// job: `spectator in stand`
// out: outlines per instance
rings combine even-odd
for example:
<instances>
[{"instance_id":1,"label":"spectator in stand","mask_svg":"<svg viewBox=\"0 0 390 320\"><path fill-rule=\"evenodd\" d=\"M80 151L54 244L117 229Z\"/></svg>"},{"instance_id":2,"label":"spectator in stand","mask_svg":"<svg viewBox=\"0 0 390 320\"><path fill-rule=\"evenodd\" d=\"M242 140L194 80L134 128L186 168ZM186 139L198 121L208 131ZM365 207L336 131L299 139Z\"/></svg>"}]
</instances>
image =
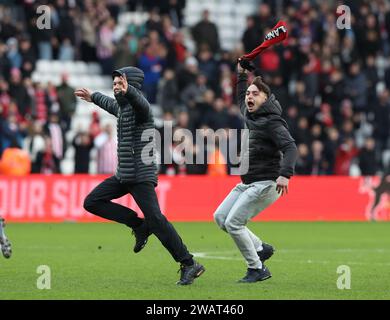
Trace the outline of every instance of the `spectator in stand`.
<instances>
[{"instance_id":1,"label":"spectator in stand","mask_svg":"<svg viewBox=\"0 0 390 320\"><path fill-rule=\"evenodd\" d=\"M233 75L228 65L224 64L223 63L220 67L221 74L220 81L218 88L219 88L221 98L223 99L226 105L231 106L233 103L234 86L233 82Z\"/></svg>"},{"instance_id":2,"label":"spectator in stand","mask_svg":"<svg viewBox=\"0 0 390 320\"><path fill-rule=\"evenodd\" d=\"M71 123L71 121L76 109L76 98L74 94L74 88L70 86L68 82L70 76L66 73L63 73L61 77L62 81L60 85L57 87L57 91L59 106L59 113L61 121L61 125L65 133L69 131Z\"/></svg>"},{"instance_id":3,"label":"spectator in stand","mask_svg":"<svg viewBox=\"0 0 390 320\"><path fill-rule=\"evenodd\" d=\"M0 34L0 38L3 42L10 38L15 36L16 35L20 32L19 26L17 26L15 22L12 19L11 15L10 15L5 12L4 12L2 16L2 18L0 22L0 30L1 30Z\"/></svg>"},{"instance_id":4,"label":"spectator in stand","mask_svg":"<svg viewBox=\"0 0 390 320\"><path fill-rule=\"evenodd\" d=\"M88 62L95 61L97 60L96 53L96 49L97 37L96 32L98 25L98 21L96 20L92 4L90 6L86 7L86 11L83 12L81 16L81 27L80 25L81 31L81 49L80 51L82 60Z\"/></svg>"},{"instance_id":5,"label":"spectator in stand","mask_svg":"<svg viewBox=\"0 0 390 320\"><path fill-rule=\"evenodd\" d=\"M363 147L360 151L358 158L359 162L359 166L361 173L362 176L372 176L376 175L379 168L377 158L376 160L375 144L375 140L371 138L367 138Z\"/></svg>"},{"instance_id":6,"label":"spectator in stand","mask_svg":"<svg viewBox=\"0 0 390 320\"><path fill-rule=\"evenodd\" d=\"M175 52L175 59L177 63L179 66L185 63L185 60L188 54L185 44L184 34L179 29L173 36L172 46Z\"/></svg>"},{"instance_id":7,"label":"spectator in stand","mask_svg":"<svg viewBox=\"0 0 390 320\"><path fill-rule=\"evenodd\" d=\"M57 89L55 85L50 81L48 81L46 89L48 102L49 112L55 113L59 113L60 109L60 105L59 105Z\"/></svg>"},{"instance_id":8,"label":"spectator in stand","mask_svg":"<svg viewBox=\"0 0 390 320\"><path fill-rule=\"evenodd\" d=\"M115 22L112 18L108 18L101 26L98 31L97 50L97 56L102 68L103 74L110 75L113 69L114 63L113 57L114 51L114 32Z\"/></svg>"},{"instance_id":9,"label":"spectator in stand","mask_svg":"<svg viewBox=\"0 0 390 320\"><path fill-rule=\"evenodd\" d=\"M60 166L60 159L54 154L52 146L51 139L49 136L45 136L45 146L44 150L37 153L36 166L37 164L37 172L43 174L50 174L61 173Z\"/></svg>"},{"instance_id":10,"label":"spectator in stand","mask_svg":"<svg viewBox=\"0 0 390 320\"><path fill-rule=\"evenodd\" d=\"M19 69L12 68L11 73L11 79L9 85L9 92L10 96L14 99L18 107L19 112L25 119L31 112L31 98L27 90L22 81L22 75Z\"/></svg>"},{"instance_id":11,"label":"spectator in stand","mask_svg":"<svg viewBox=\"0 0 390 320\"><path fill-rule=\"evenodd\" d=\"M259 61L259 67L261 71L267 75L275 75L277 72L281 67L281 59L276 49L271 47L261 54L258 59Z\"/></svg>"},{"instance_id":12,"label":"spectator in stand","mask_svg":"<svg viewBox=\"0 0 390 320\"><path fill-rule=\"evenodd\" d=\"M375 62L376 64L375 56L371 55L369 55L366 60L366 64L364 70L365 77L367 82L367 100L370 101L375 101L377 96L376 89L379 79L377 68L376 69Z\"/></svg>"},{"instance_id":13,"label":"spectator in stand","mask_svg":"<svg viewBox=\"0 0 390 320\"><path fill-rule=\"evenodd\" d=\"M290 104L288 90L283 82L283 78L281 74L276 73L272 78L272 80L270 84L270 88L274 95L278 97L278 100L282 106L287 106Z\"/></svg>"},{"instance_id":14,"label":"spectator in stand","mask_svg":"<svg viewBox=\"0 0 390 320\"><path fill-rule=\"evenodd\" d=\"M114 174L117 164L117 145L115 137L113 135L113 130L112 126L108 124L104 126L102 133L96 136L94 140L94 145L97 149L97 173L102 174Z\"/></svg>"},{"instance_id":15,"label":"spectator in stand","mask_svg":"<svg viewBox=\"0 0 390 320\"><path fill-rule=\"evenodd\" d=\"M245 30L243 35L242 40L244 47L244 51L247 53L251 52L254 49L258 46L260 42L259 39L261 39L261 35L256 27L256 23L255 18L254 16L248 16L246 20L246 30Z\"/></svg>"},{"instance_id":16,"label":"spectator in stand","mask_svg":"<svg viewBox=\"0 0 390 320\"><path fill-rule=\"evenodd\" d=\"M92 118L89 129L90 134L92 138L93 139L94 139L102 132L101 127L99 115L97 111L93 111L92 114Z\"/></svg>"},{"instance_id":17,"label":"spectator in stand","mask_svg":"<svg viewBox=\"0 0 390 320\"><path fill-rule=\"evenodd\" d=\"M370 13L366 16L364 29L360 30L357 35L360 44L359 49L360 54L362 55L362 59L364 60L370 55L376 55L381 48L381 37L379 27L375 15Z\"/></svg>"},{"instance_id":18,"label":"spectator in stand","mask_svg":"<svg viewBox=\"0 0 390 320\"><path fill-rule=\"evenodd\" d=\"M86 132L81 132L79 131L76 135L74 139L72 144L75 149L74 173L89 173L90 158L90 154L94 144L92 140L90 135Z\"/></svg>"},{"instance_id":19,"label":"spectator in stand","mask_svg":"<svg viewBox=\"0 0 390 320\"><path fill-rule=\"evenodd\" d=\"M298 144L303 143L307 144L308 145L310 141L309 124L308 120L304 117L300 117L298 120L298 124L296 133L295 134L294 138Z\"/></svg>"},{"instance_id":20,"label":"spectator in stand","mask_svg":"<svg viewBox=\"0 0 390 320\"><path fill-rule=\"evenodd\" d=\"M314 140L311 146L311 158L309 161L311 165L311 169L310 174L313 175L324 175L328 174L329 166L329 165L324 156L324 148L323 143L319 140Z\"/></svg>"},{"instance_id":21,"label":"spectator in stand","mask_svg":"<svg viewBox=\"0 0 390 320\"><path fill-rule=\"evenodd\" d=\"M329 165L329 174L334 174L335 166L336 155L336 151L338 147L340 144L340 137L339 132L336 127L331 127L326 129L326 132L327 136L324 145L324 154L327 161Z\"/></svg>"},{"instance_id":22,"label":"spectator in stand","mask_svg":"<svg viewBox=\"0 0 390 320\"><path fill-rule=\"evenodd\" d=\"M1 132L2 140L1 150L5 150L5 149L10 147L12 145L10 144L16 145L16 143L19 147L21 147L23 143L23 139L26 134L25 130L22 128L17 120L17 114L14 112L9 112L7 118L2 124Z\"/></svg>"},{"instance_id":23,"label":"spectator in stand","mask_svg":"<svg viewBox=\"0 0 390 320\"><path fill-rule=\"evenodd\" d=\"M217 63L213 56L212 52L206 47L201 49L198 55L198 66L200 73L204 74L207 79L207 83L209 87L210 87L215 91L217 91L218 87L218 83L220 76Z\"/></svg>"},{"instance_id":24,"label":"spectator in stand","mask_svg":"<svg viewBox=\"0 0 390 320\"><path fill-rule=\"evenodd\" d=\"M59 122L59 117L58 113L50 113L48 121L45 126L44 131L47 136L50 137L50 147L54 155L59 161L63 159L65 153L66 147L66 142L64 133Z\"/></svg>"},{"instance_id":25,"label":"spectator in stand","mask_svg":"<svg viewBox=\"0 0 390 320\"><path fill-rule=\"evenodd\" d=\"M215 94L213 90L207 89L203 94L193 107L192 106L189 110L189 114L192 115L196 115L196 118L193 120L196 121L196 128L203 128L205 124L207 127L207 122L208 116L212 110L215 99Z\"/></svg>"},{"instance_id":26,"label":"spectator in stand","mask_svg":"<svg viewBox=\"0 0 390 320\"><path fill-rule=\"evenodd\" d=\"M150 103L156 103L157 89L158 83L160 79L165 63L163 54L164 48L161 43L151 42L145 49L141 55L138 62L138 67L144 72L145 76L143 87L146 96Z\"/></svg>"},{"instance_id":27,"label":"spectator in stand","mask_svg":"<svg viewBox=\"0 0 390 320\"><path fill-rule=\"evenodd\" d=\"M34 97L34 106L33 115L35 119L39 121L43 124L47 122L50 109L49 106L49 100L47 92L41 82L39 82L35 84Z\"/></svg>"},{"instance_id":28,"label":"spectator in stand","mask_svg":"<svg viewBox=\"0 0 390 320\"><path fill-rule=\"evenodd\" d=\"M9 105L11 102L11 97L9 93L8 94L9 89L9 85L7 81L3 78L0 77L0 97L1 115L4 119L7 115Z\"/></svg>"},{"instance_id":29,"label":"spectator in stand","mask_svg":"<svg viewBox=\"0 0 390 320\"><path fill-rule=\"evenodd\" d=\"M366 111L367 105L367 80L365 74L361 72L361 68L359 62L355 62L350 65L349 69L349 73L346 79L345 86L346 84L345 90L345 94L352 100L353 106L355 111Z\"/></svg>"},{"instance_id":30,"label":"spectator in stand","mask_svg":"<svg viewBox=\"0 0 390 320\"><path fill-rule=\"evenodd\" d=\"M272 15L271 8L269 4L265 2L264 2L259 5L257 13L255 17L255 21L256 25L255 27L259 34L260 36L265 35L265 32L276 24L275 18L272 17Z\"/></svg>"},{"instance_id":31,"label":"spectator in stand","mask_svg":"<svg viewBox=\"0 0 390 320\"><path fill-rule=\"evenodd\" d=\"M29 129L29 133L27 137L24 141L23 149L29 153L31 158L32 165L31 170L32 173L37 173L39 172L37 164L37 154L44 151L45 147L45 139L43 133L43 125L38 121L34 121L31 125Z\"/></svg>"},{"instance_id":32,"label":"spectator in stand","mask_svg":"<svg viewBox=\"0 0 390 320\"><path fill-rule=\"evenodd\" d=\"M181 91L180 100L181 98L182 104L183 103L189 108L193 107L195 104L199 102L201 98L208 89L206 76L202 74L199 74L196 79L196 82L190 84Z\"/></svg>"},{"instance_id":33,"label":"spectator in stand","mask_svg":"<svg viewBox=\"0 0 390 320\"><path fill-rule=\"evenodd\" d=\"M149 15L148 19L145 24L146 29L149 31L156 31L160 34L162 35L163 33L163 28L161 20L161 16L159 14L159 9L157 6L153 6L153 8L149 11Z\"/></svg>"},{"instance_id":34,"label":"spectator in stand","mask_svg":"<svg viewBox=\"0 0 390 320\"><path fill-rule=\"evenodd\" d=\"M163 14L167 14L170 18L172 21L173 25L177 28L182 27L183 12L182 12L185 6L185 4L186 0L167 0L163 1L159 1L161 2L161 13Z\"/></svg>"},{"instance_id":35,"label":"spectator in stand","mask_svg":"<svg viewBox=\"0 0 390 320\"><path fill-rule=\"evenodd\" d=\"M373 108L374 122L375 123L374 128L373 138L375 139L376 143L376 147L379 153L381 153L388 148L388 144L390 131L390 90L386 89L379 93L379 100L377 104L375 104Z\"/></svg>"},{"instance_id":36,"label":"spectator in stand","mask_svg":"<svg viewBox=\"0 0 390 320\"><path fill-rule=\"evenodd\" d=\"M177 80L178 88L180 92L188 86L195 82L197 77L199 73L198 64L198 62L196 58L192 56L188 56L190 57L187 57L183 66L179 67L179 69L177 75Z\"/></svg>"},{"instance_id":37,"label":"spectator in stand","mask_svg":"<svg viewBox=\"0 0 390 320\"><path fill-rule=\"evenodd\" d=\"M9 38L7 41L7 45L8 49L7 52L7 56L11 64L11 68L19 69L20 70L22 66L22 57L19 51L18 44L18 40L15 38Z\"/></svg>"},{"instance_id":38,"label":"spectator in stand","mask_svg":"<svg viewBox=\"0 0 390 320\"><path fill-rule=\"evenodd\" d=\"M299 144L297 148L298 148L298 156L295 168L295 171L297 175L310 175L312 172L312 161L308 146L305 144Z\"/></svg>"},{"instance_id":39,"label":"spectator in stand","mask_svg":"<svg viewBox=\"0 0 390 320\"><path fill-rule=\"evenodd\" d=\"M356 148L354 139L352 138L346 138L342 144L339 147L336 153L335 166L335 174L337 175L348 176L352 161L359 153L359 150Z\"/></svg>"},{"instance_id":40,"label":"spectator in stand","mask_svg":"<svg viewBox=\"0 0 390 320\"><path fill-rule=\"evenodd\" d=\"M210 13L208 10L204 10L202 14L202 19L191 29L192 37L196 43L197 51L198 53L205 44L211 51L214 54L218 53L220 49L220 44L218 31L217 27L214 23L210 21Z\"/></svg>"},{"instance_id":41,"label":"spectator in stand","mask_svg":"<svg viewBox=\"0 0 390 320\"><path fill-rule=\"evenodd\" d=\"M0 74L3 77L8 79L9 77L10 72L11 68L11 63L8 58L6 52L7 54L7 46L3 43L0 40Z\"/></svg>"},{"instance_id":42,"label":"spectator in stand","mask_svg":"<svg viewBox=\"0 0 390 320\"><path fill-rule=\"evenodd\" d=\"M117 46L114 55L114 69L118 69L123 67L124 66L135 65L137 57L136 56L138 48L138 43L136 42L134 47L134 37L131 33L127 33L122 37Z\"/></svg>"},{"instance_id":43,"label":"spectator in stand","mask_svg":"<svg viewBox=\"0 0 390 320\"><path fill-rule=\"evenodd\" d=\"M210 128L216 131L216 130L221 129L228 128L229 126L229 122L230 118L228 113L224 102L222 98L216 98L213 104L213 108L209 110L204 119L204 124L205 124Z\"/></svg>"},{"instance_id":44,"label":"spectator in stand","mask_svg":"<svg viewBox=\"0 0 390 320\"><path fill-rule=\"evenodd\" d=\"M22 63L21 68L22 76L23 78L30 77L36 65L36 56L33 48L32 47L30 39L26 36L21 39L20 44L20 54L22 58Z\"/></svg>"},{"instance_id":45,"label":"spectator in stand","mask_svg":"<svg viewBox=\"0 0 390 320\"><path fill-rule=\"evenodd\" d=\"M58 59L61 61L73 61L75 55L74 48L69 38L65 38L62 42L59 52Z\"/></svg>"},{"instance_id":46,"label":"spectator in stand","mask_svg":"<svg viewBox=\"0 0 390 320\"><path fill-rule=\"evenodd\" d=\"M178 103L179 99L178 98L179 94L177 86L177 83L175 79L175 72L171 69L165 69L163 76L160 80L158 84L157 97L157 104L162 108L163 112L174 112L178 107Z\"/></svg>"}]
</instances>

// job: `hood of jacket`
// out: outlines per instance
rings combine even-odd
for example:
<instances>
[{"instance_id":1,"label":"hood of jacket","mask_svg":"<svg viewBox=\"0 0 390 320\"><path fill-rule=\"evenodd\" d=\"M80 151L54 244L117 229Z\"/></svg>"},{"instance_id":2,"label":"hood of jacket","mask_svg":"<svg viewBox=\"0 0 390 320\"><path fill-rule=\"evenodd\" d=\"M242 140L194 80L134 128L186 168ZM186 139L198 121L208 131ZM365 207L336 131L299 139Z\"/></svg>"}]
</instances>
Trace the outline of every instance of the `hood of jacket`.
<instances>
[{"instance_id":1,"label":"hood of jacket","mask_svg":"<svg viewBox=\"0 0 390 320\"><path fill-rule=\"evenodd\" d=\"M121 76L125 76L127 80L128 84L140 90L142 86L142 84L144 80L144 72L140 69L139 68L130 66L131 67L125 67L115 70L112 74L112 78L119 75Z\"/></svg>"},{"instance_id":2,"label":"hood of jacket","mask_svg":"<svg viewBox=\"0 0 390 320\"><path fill-rule=\"evenodd\" d=\"M257 116L261 116L265 115L274 114L281 116L282 114L282 108L279 102L276 98L274 94L271 94L270 96L257 111L256 111L251 115Z\"/></svg>"}]
</instances>

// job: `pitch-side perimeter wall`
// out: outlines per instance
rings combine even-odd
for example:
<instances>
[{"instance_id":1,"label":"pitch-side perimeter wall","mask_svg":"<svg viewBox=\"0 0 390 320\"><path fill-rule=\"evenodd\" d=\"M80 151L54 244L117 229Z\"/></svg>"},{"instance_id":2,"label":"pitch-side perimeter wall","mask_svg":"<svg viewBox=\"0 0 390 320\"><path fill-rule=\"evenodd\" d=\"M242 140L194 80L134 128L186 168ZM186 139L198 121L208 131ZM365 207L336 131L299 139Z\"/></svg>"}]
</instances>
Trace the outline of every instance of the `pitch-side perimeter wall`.
<instances>
[{"instance_id":1,"label":"pitch-side perimeter wall","mask_svg":"<svg viewBox=\"0 0 390 320\"><path fill-rule=\"evenodd\" d=\"M390 220L390 181L376 177L298 177L291 178L289 194L281 198L254 219L256 221L349 221ZM83 210L83 201L87 194L107 176L97 175L31 175L26 177L18 177L0 176L0 215L6 218L7 222L61 222L65 221L88 222L105 221ZM238 177L223 177L219 178L204 176L160 176L157 191L162 212L172 221L212 221L213 213L224 198L236 184L240 182ZM130 195L114 201L130 207L142 214Z\"/></svg>"}]
</instances>

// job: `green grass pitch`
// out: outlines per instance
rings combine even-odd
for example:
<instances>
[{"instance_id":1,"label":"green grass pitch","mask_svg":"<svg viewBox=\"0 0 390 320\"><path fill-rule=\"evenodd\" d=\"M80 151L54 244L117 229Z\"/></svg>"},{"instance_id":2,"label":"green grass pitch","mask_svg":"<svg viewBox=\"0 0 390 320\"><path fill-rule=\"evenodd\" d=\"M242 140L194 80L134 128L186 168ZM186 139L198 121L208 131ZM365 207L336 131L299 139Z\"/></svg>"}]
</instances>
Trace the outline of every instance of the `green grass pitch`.
<instances>
[{"instance_id":1,"label":"green grass pitch","mask_svg":"<svg viewBox=\"0 0 390 320\"><path fill-rule=\"evenodd\" d=\"M277 251L273 257L266 263L273 275L269 280L252 284L240 284L235 282L245 274L246 266L230 237L219 230L214 223L174 223L189 248L206 267L206 272L190 286L181 287L174 284L178 279L178 266L153 235L144 250L137 254L132 251L134 239L126 227L113 223L81 224L66 223L58 224L7 224L6 232L13 245L13 257L7 260L0 256L0 299L210 299L258 299L390 299L390 223L322 223L274 222L262 223L256 222L248 226L264 240L274 245ZM37 289L37 268L41 265L49 265L51 273L51 290L41 290ZM339 276L336 269L341 265L348 265L351 271L351 289L338 290L336 283Z\"/></svg>"}]
</instances>

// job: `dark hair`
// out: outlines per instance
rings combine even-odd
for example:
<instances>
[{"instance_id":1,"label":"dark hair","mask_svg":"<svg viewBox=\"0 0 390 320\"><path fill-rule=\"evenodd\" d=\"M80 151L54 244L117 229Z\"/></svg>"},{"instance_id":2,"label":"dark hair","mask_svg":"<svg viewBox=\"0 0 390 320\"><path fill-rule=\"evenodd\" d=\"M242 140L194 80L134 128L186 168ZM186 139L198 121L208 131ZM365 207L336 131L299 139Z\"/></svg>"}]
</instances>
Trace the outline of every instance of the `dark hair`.
<instances>
[{"instance_id":1,"label":"dark hair","mask_svg":"<svg viewBox=\"0 0 390 320\"><path fill-rule=\"evenodd\" d=\"M262 77L260 76L256 76L258 77L255 77L251 84L255 85L259 90L259 91L264 92L267 96L268 98L271 94L271 91L269 86L265 83L264 84Z\"/></svg>"}]
</instances>

